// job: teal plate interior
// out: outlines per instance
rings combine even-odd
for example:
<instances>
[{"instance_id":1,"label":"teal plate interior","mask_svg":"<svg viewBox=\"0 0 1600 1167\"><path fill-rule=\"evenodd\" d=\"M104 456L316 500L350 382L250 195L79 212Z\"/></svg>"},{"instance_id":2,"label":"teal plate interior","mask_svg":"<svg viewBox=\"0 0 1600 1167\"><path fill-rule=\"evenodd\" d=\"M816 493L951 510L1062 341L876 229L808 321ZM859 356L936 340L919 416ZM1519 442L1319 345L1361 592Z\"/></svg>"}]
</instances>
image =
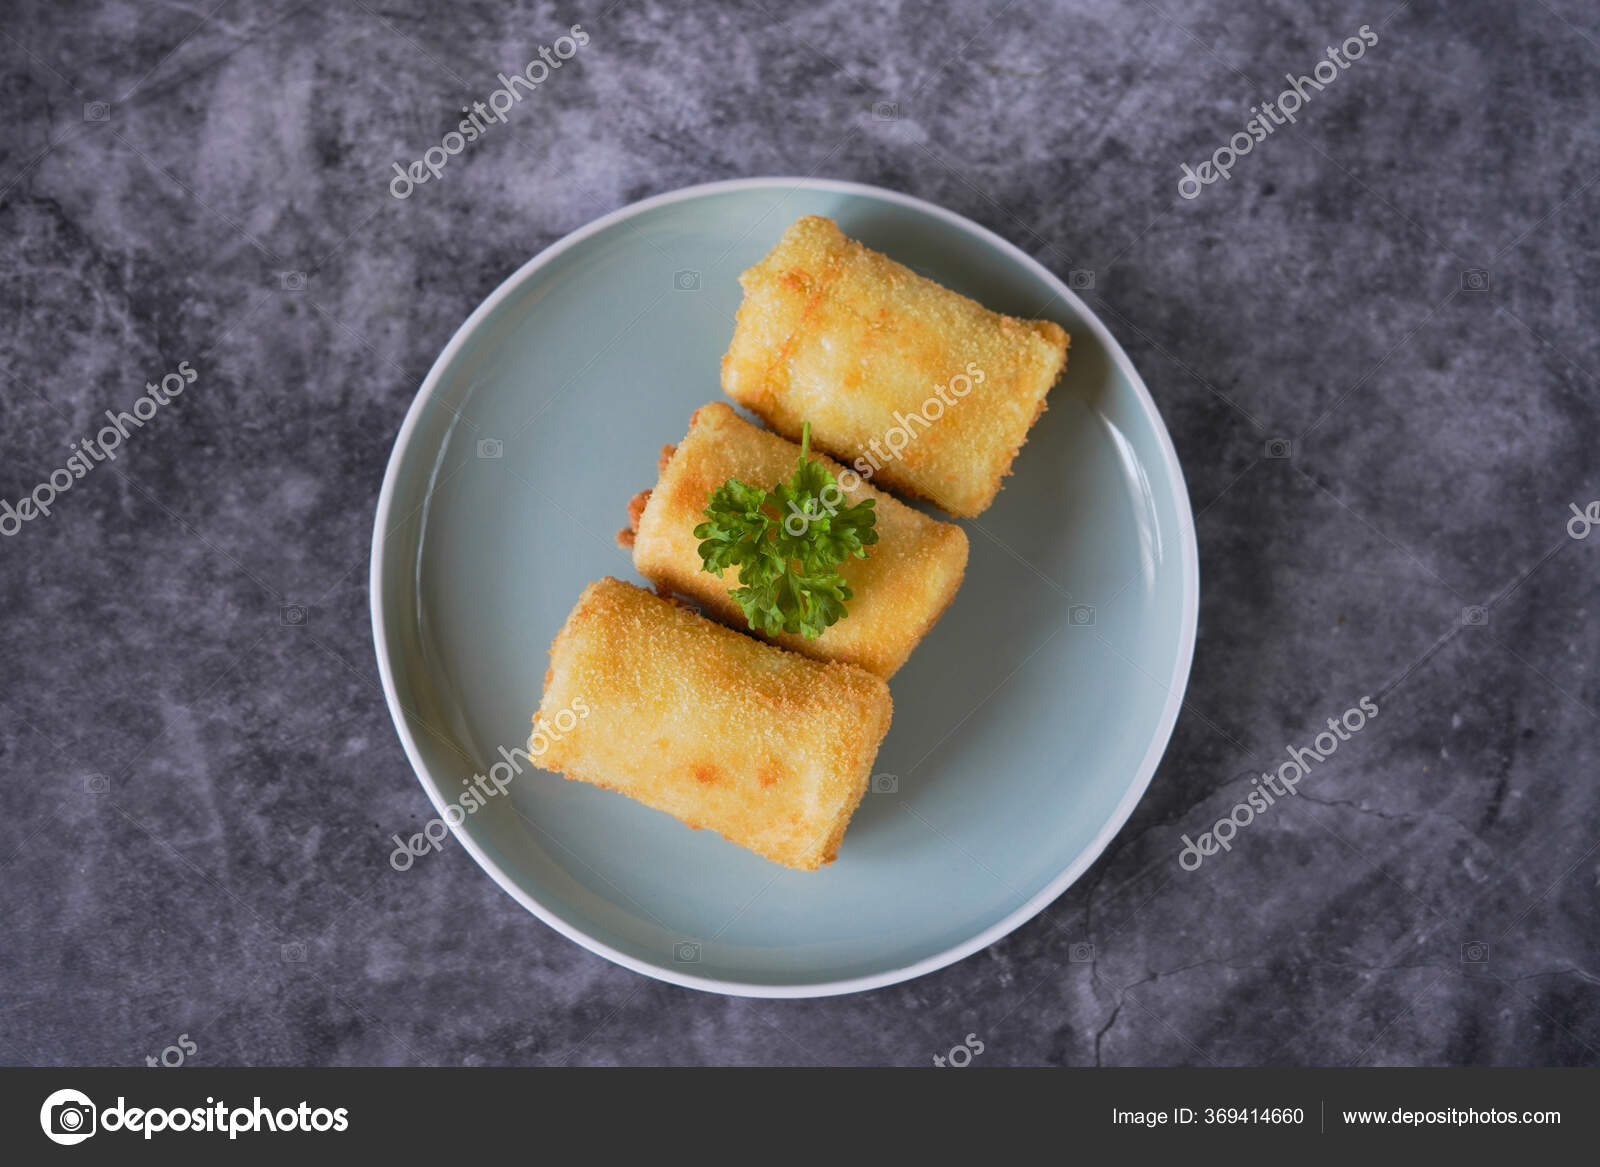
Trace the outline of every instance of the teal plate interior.
<instances>
[{"instance_id":1,"label":"teal plate interior","mask_svg":"<svg viewBox=\"0 0 1600 1167\"><path fill-rule=\"evenodd\" d=\"M437 810L528 734L554 636L586 583L607 574L642 583L613 539L632 494L653 484L658 450L683 436L692 409L720 397L719 366L742 294L737 280L801 214L832 216L850 236L1001 312L1055 319L1072 334L1069 366L993 508L965 525L972 545L968 576L953 606L891 683L895 721L875 764L879 776L851 824L836 863L816 873L790 871L618 795L529 768L454 832L476 861L519 902L565 936L633 970L686 986L748 996L812 996L874 988L935 970L986 946L1033 916L1081 875L1127 818L1154 773L1180 707L1194 644L1199 583L1193 521L1180 469L1151 397L1110 333L1062 282L1013 246L959 216L900 194L841 182L766 179L714 184L661 196L609 215L548 249L507 280L461 327L427 377L396 441L376 516L370 593L379 668L402 743Z\"/></svg>"}]
</instances>

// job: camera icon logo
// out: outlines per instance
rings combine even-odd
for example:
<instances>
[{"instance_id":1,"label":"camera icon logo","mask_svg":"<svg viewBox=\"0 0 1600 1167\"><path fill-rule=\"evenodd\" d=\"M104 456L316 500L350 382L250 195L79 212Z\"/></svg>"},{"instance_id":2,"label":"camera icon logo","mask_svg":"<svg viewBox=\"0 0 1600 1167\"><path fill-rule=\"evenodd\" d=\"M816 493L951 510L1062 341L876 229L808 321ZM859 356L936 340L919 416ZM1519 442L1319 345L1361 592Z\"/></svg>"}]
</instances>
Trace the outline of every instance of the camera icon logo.
<instances>
[{"instance_id":1,"label":"camera icon logo","mask_svg":"<svg viewBox=\"0 0 1600 1167\"><path fill-rule=\"evenodd\" d=\"M1489 955L1489 946L1483 941L1470 941L1462 944L1462 963L1466 965L1484 965L1488 963Z\"/></svg>"},{"instance_id":2,"label":"camera icon logo","mask_svg":"<svg viewBox=\"0 0 1600 1167\"><path fill-rule=\"evenodd\" d=\"M299 271L284 271L278 273L280 286L283 290L293 292L305 290L307 280L306 273Z\"/></svg>"},{"instance_id":3,"label":"camera icon logo","mask_svg":"<svg viewBox=\"0 0 1600 1167\"><path fill-rule=\"evenodd\" d=\"M1069 963L1090 963L1094 961L1096 956L1096 950L1094 944L1087 942L1076 942L1069 948Z\"/></svg>"},{"instance_id":4,"label":"camera icon logo","mask_svg":"<svg viewBox=\"0 0 1600 1167\"><path fill-rule=\"evenodd\" d=\"M1489 615L1487 609L1482 606L1467 606L1462 609L1461 622L1463 626L1473 627L1486 626L1489 621Z\"/></svg>"},{"instance_id":5,"label":"camera icon logo","mask_svg":"<svg viewBox=\"0 0 1600 1167\"><path fill-rule=\"evenodd\" d=\"M876 120L885 121L891 121L898 120L901 116L901 105L897 102L882 101L874 103L872 110L872 115Z\"/></svg>"},{"instance_id":6,"label":"camera icon logo","mask_svg":"<svg viewBox=\"0 0 1600 1167\"><path fill-rule=\"evenodd\" d=\"M1488 292L1490 285L1490 273L1484 269L1466 269L1461 274L1461 290L1467 292Z\"/></svg>"},{"instance_id":7,"label":"camera icon logo","mask_svg":"<svg viewBox=\"0 0 1600 1167\"><path fill-rule=\"evenodd\" d=\"M701 286L701 273L695 270L685 269L674 272L673 285L676 290L698 290Z\"/></svg>"},{"instance_id":8,"label":"camera icon logo","mask_svg":"<svg viewBox=\"0 0 1600 1167\"><path fill-rule=\"evenodd\" d=\"M109 790L110 781L107 775L101 774L93 774L85 777L84 786L86 793L93 794L106 794Z\"/></svg>"},{"instance_id":9,"label":"camera icon logo","mask_svg":"<svg viewBox=\"0 0 1600 1167\"><path fill-rule=\"evenodd\" d=\"M63 1089L50 1093L41 1108L40 1117L42 1130L50 1140L61 1145L75 1145L94 1135L97 1129L97 1107L87 1096L77 1090Z\"/></svg>"},{"instance_id":10,"label":"camera icon logo","mask_svg":"<svg viewBox=\"0 0 1600 1167\"><path fill-rule=\"evenodd\" d=\"M1288 438L1273 438L1266 441L1264 447L1264 454L1266 458L1279 460L1291 457L1293 450L1292 440Z\"/></svg>"},{"instance_id":11,"label":"camera icon logo","mask_svg":"<svg viewBox=\"0 0 1600 1167\"><path fill-rule=\"evenodd\" d=\"M501 459L503 455L503 441L495 438L487 438L478 440L477 447L477 458L485 460Z\"/></svg>"},{"instance_id":12,"label":"camera icon logo","mask_svg":"<svg viewBox=\"0 0 1600 1167\"><path fill-rule=\"evenodd\" d=\"M284 626L304 626L307 622L307 612L304 606L298 605L285 605L280 607L280 624Z\"/></svg>"},{"instance_id":13,"label":"camera icon logo","mask_svg":"<svg viewBox=\"0 0 1600 1167\"><path fill-rule=\"evenodd\" d=\"M1075 604L1070 607L1068 612L1070 625L1082 627L1094 626L1096 622L1096 610L1093 605L1085 604Z\"/></svg>"},{"instance_id":14,"label":"camera icon logo","mask_svg":"<svg viewBox=\"0 0 1600 1167\"><path fill-rule=\"evenodd\" d=\"M304 942L288 942L281 946L281 959L286 963L305 963L307 959L307 948Z\"/></svg>"},{"instance_id":15,"label":"camera icon logo","mask_svg":"<svg viewBox=\"0 0 1600 1167\"><path fill-rule=\"evenodd\" d=\"M1069 274L1069 287L1075 291L1093 290L1096 286L1096 273L1092 270L1071 270Z\"/></svg>"},{"instance_id":16,"label":"camera icon logo","mask_svg":"<svg viewBox=\"0 0 1600 1167\"><path fill-rule=\"evenodd\" d=\"M870 791L875 794L893 794L898 792L898 775L887 773L879 773L872 775L870 782Z\"/></svg>"},{"instance_id":17,"label":"camera icon logo","mask_svg":"<svg viewBox=\"0 0 1600 1167\"><path fill-rule=\"evenodd\" d=\"M673 946L673 961L680 963L700 963L702 950L700 942L695 941L679 941Z\"/></svg>"},{"instance_id":18,"label":"camera icon logo","mask_svg":"<svg viewBox=\"0 0 1600 1167\"><path fill-rule=\"evenodd\" d=\"M89 102L83 106L83 121L93 123L102 123L109 121L111 110L109 103L103 102Z\"/></svg>"}]
</instances>

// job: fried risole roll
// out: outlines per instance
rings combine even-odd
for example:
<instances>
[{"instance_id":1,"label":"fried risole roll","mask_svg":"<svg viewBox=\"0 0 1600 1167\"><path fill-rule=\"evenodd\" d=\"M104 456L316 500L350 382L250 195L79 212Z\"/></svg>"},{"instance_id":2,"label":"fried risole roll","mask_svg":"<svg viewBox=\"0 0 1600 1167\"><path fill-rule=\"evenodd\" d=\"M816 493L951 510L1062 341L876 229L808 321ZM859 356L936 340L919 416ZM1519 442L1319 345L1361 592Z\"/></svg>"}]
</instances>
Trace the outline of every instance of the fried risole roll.
<instances>
[{"instance_id":1,"label":"fried risole roll","mask_svg":"<svg viewBox=\"0 0 1600 1167\"><path fill-rule=\"evenodd\" d=\"M838 569L853 593L845 616L816 639L785 633L771 639L781 646L821 660L841 660L888 678L899 668L951 603L964 576L969 540L961 527L931 518L872 487L831 460L818 456L840 485L846 507L866 498L875 499L877 541L866 559L848 559ZM735 567L717 576L703 570L694 528L703 521L709 495L732 477L766 490L794 473L801 447L744 421L732 408L719 402L703 406L691 416L689 432L677 446L664 449L657 486L636 496L629 508L630 530L618 536L625 545L631 541L635 568L658 587L693 599L712 615L740 631L750 631L747 619L729 592L739 584Z\"/></svg>"},{"instance_id":2,"label":"fried risole roll","mask_svg":"<svg viewBox=\"0 0 1600 1167\"><path fill-rule=\"evenodd\" d=\"M552 645L550 666L529 749L538 767L622 793L792 868L813 870L835 858L843 833L869 782L873 759L891 720L892 702L884 680L850 665L813 661L742 635L648 591L608 577L587 587Z\"/></svg>"},{"instance_id":3,"label":"fried risole roll","mask_svg":"<svg viewBox=\"0 0 1600 1167\"><path fill-rule=\"evenodd\" d=\"M876 483L925 498L957 516L976 516L991 504L1065 364L1069 337L1056 323L999 315L846 237L832 220L810 215L795 222L765 259L739 277L745 293L731 345L722 362L723 391L787 437L798 439L803 421L811 421L813 444L856 467L875 465Z\"/></svg>"}]
</instances>

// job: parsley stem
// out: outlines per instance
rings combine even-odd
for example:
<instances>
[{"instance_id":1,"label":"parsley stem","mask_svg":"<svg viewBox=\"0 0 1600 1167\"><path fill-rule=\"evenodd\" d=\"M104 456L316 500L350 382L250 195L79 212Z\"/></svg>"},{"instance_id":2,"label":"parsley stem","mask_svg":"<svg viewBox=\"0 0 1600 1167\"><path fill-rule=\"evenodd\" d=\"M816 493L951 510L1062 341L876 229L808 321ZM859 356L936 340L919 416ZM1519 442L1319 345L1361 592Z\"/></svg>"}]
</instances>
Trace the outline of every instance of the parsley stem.
<instances>
[{"instance_id":1,"label":"parsley stem","mask_svg":"<svg viewBox=\"0 0 1600 1167\"><path fill-rule=\"evenodd\" d=\"M810 431L811 427L809 421L804 421L802 429L802 449L800 458L802 465L808 460Z\"/></svg>"}]
</instances>

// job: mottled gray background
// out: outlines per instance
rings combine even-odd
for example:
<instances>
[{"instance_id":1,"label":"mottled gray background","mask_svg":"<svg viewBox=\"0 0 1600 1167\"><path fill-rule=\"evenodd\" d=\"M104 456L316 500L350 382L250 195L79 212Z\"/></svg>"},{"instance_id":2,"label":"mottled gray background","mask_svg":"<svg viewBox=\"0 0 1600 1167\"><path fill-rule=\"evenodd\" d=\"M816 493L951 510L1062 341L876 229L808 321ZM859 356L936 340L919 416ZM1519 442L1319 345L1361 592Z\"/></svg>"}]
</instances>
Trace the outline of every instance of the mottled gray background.
<instances>
[{"instance_id":1,"label":"mottled gray background","mask_svg":"<svg viewBox=\"0 0 1600 1167\"><path fill-rule=\"evenodd\" d=\"M13 501L66 459L69 445L185 358L203 379L38 520L1 542L0 1062L140 1064L187 1033L201 1064L880 1063L923 1065L972 1032L985 1044L974 1064L1600 1063L1597 537L1577 542L1563 525L1600 493L1597 414L1600 13L1579 0L1503 4L1203 3L689 5L348 0L172 3L12 0L0 18L1 498ZM1039 919L956 967L871 995L793 1003L724 999L655 983L587 954L518 908L456 846L404 877L389 869L384 833L432 814L393 733L375 675L365 590L370 523L386 455L423 372L469 310L538 248L637 198L707 180L776 173L857 179L910 192L977 219L1062 273L1094 270L1093 304L1130 352L1170 425L1198 514L1204 602L1189 702L1148 796L1097 865ZM1194 875L1173 864L1173 839L1226 813L1267 760L1369 691L1384 713L1285 804ZM540 96L402 204L386 192L391 162L418 156L510 70L577 21L594 40ZM1178 166L1207 156L1268 96L1366 23L1381 43L1197 201L1177 197ZM280 624L284 604L310 605L307 627Z\"/></svg>"}]
</instances>

